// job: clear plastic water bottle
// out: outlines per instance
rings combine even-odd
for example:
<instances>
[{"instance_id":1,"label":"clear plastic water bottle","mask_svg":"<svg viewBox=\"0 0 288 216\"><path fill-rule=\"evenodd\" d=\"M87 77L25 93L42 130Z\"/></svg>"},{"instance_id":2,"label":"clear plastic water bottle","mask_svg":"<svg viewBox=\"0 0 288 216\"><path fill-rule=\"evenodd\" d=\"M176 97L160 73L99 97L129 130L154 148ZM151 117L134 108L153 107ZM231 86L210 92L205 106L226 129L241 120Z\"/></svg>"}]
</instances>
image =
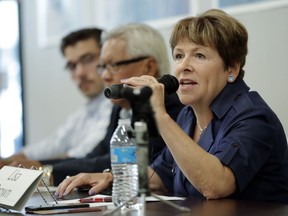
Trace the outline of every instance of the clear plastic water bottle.
<instances>
[{"instance_id":1,"label":"clear plastic water bottle","mask_svg":"<svg viewBox=\"0 0 288 216\"><path fill-rule=\"evenodd\" d=\"M138 187L138 168L136 158L136 143L135 138L131 135L133 134L133 130L130 119L119 119L118 126L114 132L110 142L111 160L111 165L113 177L112 195L112 199L115 206L119 206L125 203L124 208L132 208L137 203ZM135 197L135 199L131 198Z\"/></svg>"}]
</instances>

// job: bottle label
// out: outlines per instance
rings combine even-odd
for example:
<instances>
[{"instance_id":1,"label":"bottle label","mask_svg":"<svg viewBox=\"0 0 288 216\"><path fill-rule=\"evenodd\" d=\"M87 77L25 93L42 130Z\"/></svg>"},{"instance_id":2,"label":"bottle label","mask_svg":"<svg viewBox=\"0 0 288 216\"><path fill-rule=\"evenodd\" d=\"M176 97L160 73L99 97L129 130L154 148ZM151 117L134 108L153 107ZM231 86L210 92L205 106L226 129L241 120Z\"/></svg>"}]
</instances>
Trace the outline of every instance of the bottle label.
<instances>
[{"instance_id":1,"label":"bottle label","mask_svg":"<svg viewBox=\"0 0 288 216\"><path fill-rule=\"evenodd\" d=\"M115 147L111 148L111 163L114 164L131 163L136 163L136 148L135 146L133 147Z\"/></svg>"}]
</instances>

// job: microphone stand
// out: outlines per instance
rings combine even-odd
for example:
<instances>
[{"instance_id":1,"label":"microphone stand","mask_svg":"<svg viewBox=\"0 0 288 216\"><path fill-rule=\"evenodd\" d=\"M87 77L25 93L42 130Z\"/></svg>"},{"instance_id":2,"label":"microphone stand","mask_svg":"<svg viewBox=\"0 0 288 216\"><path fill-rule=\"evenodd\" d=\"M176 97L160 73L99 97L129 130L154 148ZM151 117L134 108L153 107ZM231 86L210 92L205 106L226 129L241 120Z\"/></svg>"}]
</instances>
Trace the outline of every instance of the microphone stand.
<instances>
[{"instance_id":1,"label":"microphone stand","mask_svg":"<svg viewBox=\"0 0 288 216\"><path fill-rule=\"evenodd\" d=\"M170 201L165 200L149 191L149 182L147 169L148 165L148 150L149 136L154 137L159 136L158 129L154 117L154 112L153 112L150 104L149 99L152 94L152 90L148 87L143 88L149 88L151 92L149 94L146 93L143 99L143 95L139 95L139 91L134 91L133 95L130 95L125 98L129 100L132 110L132 127L135 129L133 134L136 141L136 154L138 169L138 183L139 187L137 196L133 197L126 202L114 209L113 210L104 212L103 215L111 215L119 210L128 203L137 197L140 197L140 202L142 205L141 211L141 215L145 215L146 205L146 196L152 196L164 203L181 211L187 212L191 209L184 207L175 204Z\"/></svg>"}]
</instances>

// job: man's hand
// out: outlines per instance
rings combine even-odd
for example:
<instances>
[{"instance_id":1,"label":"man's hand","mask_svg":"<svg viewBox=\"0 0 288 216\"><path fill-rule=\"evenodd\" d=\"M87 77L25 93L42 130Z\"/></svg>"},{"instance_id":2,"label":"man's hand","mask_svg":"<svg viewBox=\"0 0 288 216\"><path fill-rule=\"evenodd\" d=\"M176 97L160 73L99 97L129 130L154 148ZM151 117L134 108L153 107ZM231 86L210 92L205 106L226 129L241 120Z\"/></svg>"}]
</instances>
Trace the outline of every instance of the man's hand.
<instances>
[{"instance_id":1,"label":"man's hand","mask_svg":"<svg viewBox=\"0 0 288 216\"><path fill-rule=\"evenodd\" d=\"M15 166L15 167L22 163L24 163L24 161L29 161L25 155L24 153L20 152L20 153L13 155L7 158L0 159L0 170L3 166L7 165L8 166ZM38 165L36 162L33 162L33 164ZM32 166L28 167L26 168L30 168ZM28 162L27 165L29 165ZM26 167L25 165L23 164L25 167Z\"/></svg>"},{"instance_id":2,"label":"man's hand","mask_svg":"<svg viewBox=\"0 0 288 216\"><path fill-rule=\"evenodd\" d=\"M30 169L32 167L34 167L39 168L41 165L39 161L29 160L24 160L26 159L20 160L13 160L9 159L5 159L0 161L0 168L1 168L6 165L8 166L12 166L17 167L20 165L24 166L25 168Z\"/></svg>"},{"instance_id":3,"label":"man's hand","mask_svg":"<svg viewBox=\"0 0 288 216\"><path fill-rule=\"evenodd\" d=\"M89 194L92 195L97 194L106 189L112 185L113 177L111 173L80 173L80 174L67 178L60 183L54 195L58 198L62 198L69 194L72 190L78 187L83 187L88 186L92 188L89 190Z\"/></svg>"},{"instance_id":4,"label":"man's hand","mask_svg":"<svg viewBox=\"0 0 288 216\"><path fill-rule=\"evenodd\" d=\"M11 161L7 159L1 159L0 162L0 169L5 166L12 162L13 161Z\"/></svg>"}]
</instances>

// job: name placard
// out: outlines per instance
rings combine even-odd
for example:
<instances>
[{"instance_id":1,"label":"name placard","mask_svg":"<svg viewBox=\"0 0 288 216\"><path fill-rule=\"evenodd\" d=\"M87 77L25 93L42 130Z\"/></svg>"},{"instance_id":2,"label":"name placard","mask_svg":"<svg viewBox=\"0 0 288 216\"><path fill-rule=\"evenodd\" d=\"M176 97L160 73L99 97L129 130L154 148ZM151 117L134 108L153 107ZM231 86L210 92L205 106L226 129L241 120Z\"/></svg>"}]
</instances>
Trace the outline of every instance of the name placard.
<instances>
[{"instance_id":1,"label":"name placard","mask_svg":"<svg viewBox=\"0 0 288 216\"><path fill-rule=\"evenodd\" d=\"M43 173L43 171L28 169L21 168L8 166L4 166L0 171L0 206L9 209L18 210L16 211L22 210L27 201L32 195L40 180Z\"/></svg>"}]
</instances>

